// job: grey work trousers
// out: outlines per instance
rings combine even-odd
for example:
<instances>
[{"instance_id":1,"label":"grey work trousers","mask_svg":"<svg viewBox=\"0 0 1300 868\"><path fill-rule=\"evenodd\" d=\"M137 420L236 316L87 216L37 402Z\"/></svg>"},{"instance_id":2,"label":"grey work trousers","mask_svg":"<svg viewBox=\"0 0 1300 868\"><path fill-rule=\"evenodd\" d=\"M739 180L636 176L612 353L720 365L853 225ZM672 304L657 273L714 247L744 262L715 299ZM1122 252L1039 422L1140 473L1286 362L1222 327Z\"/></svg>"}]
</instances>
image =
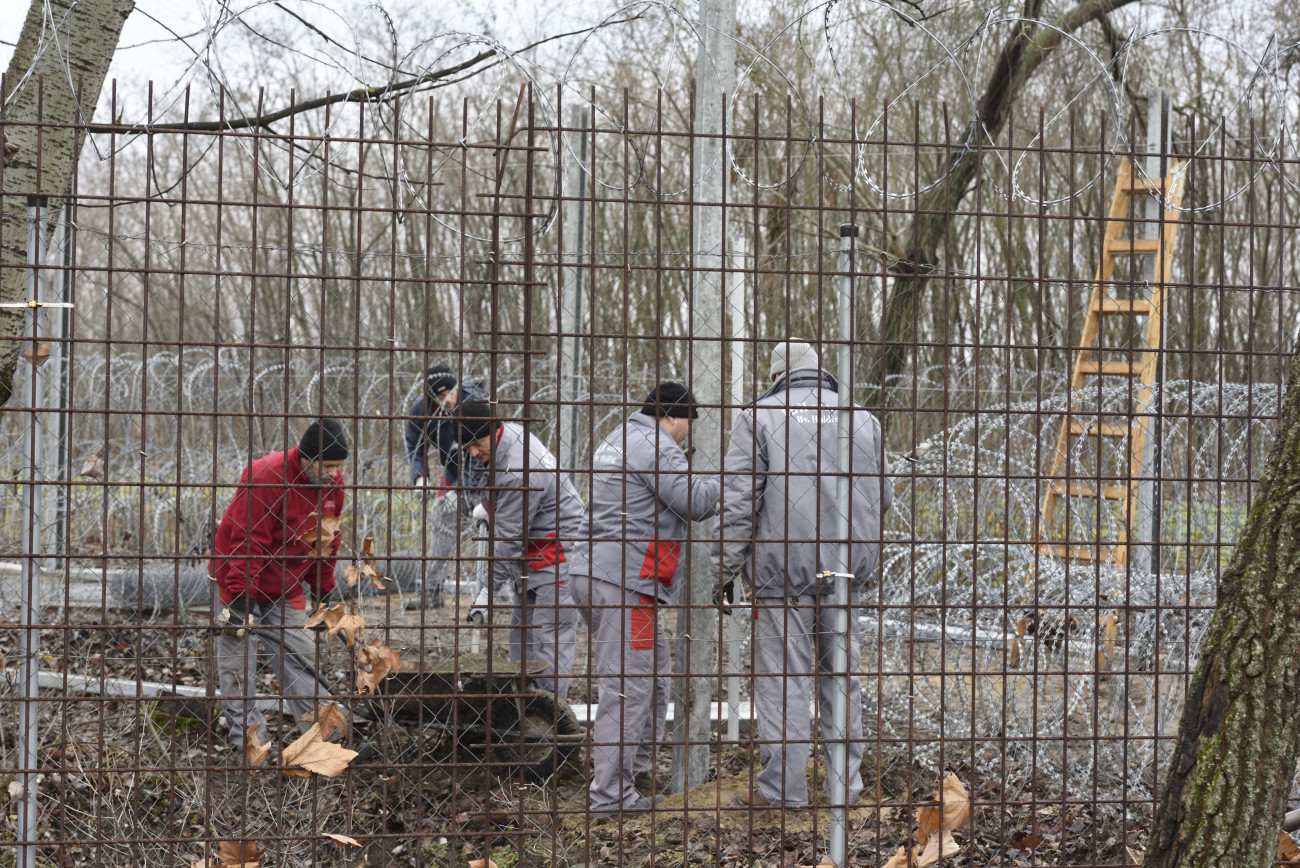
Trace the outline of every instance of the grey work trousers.
<instances>
[{"instance_id":1,"label":"grey work trousers","mask_svg":"<svg viewBox=\"0 0 1300 868\"><path fill-rule=\"evenodd\" d=\"M512 606L509 635L510 659L518 662L541 661L547 665L533 680L541 687L551 691L561 699L566 699L575 653L577 615L567 583L556 581L555 571L530 571L528 586L522 600Z\"/></svg>"},{"instance_id":2,"label":"grey work trousers","mask_svg":"<svg viewBox=\"0 0 1300 868\"><path fill-rule=\"evenodd\" d=\"M672 673L669 645L652 602L643 601L642 596L605 581L581 579L574 587L575 600L587 616L598 683L598 706L592 741L593 771L589 792L590 811L613 811L638 799L634 783L635 775L652 769L656 749L665 732Z\"/></svg>"},{"instance_id":3,"label":"grey work trousers","mask_svg":"<svg viewBox=\"0 0 1300 868\"><path fill-rule=\"evenodd\" d=\"M284 599L266 602L254 600L249 604L254 626L242 637L219 635L217 642L218 684L222 699L223 712L229 725L229 742L233 748L243 750L247 729L255 728L262 743L269 741L265 715L257 708L256 679L260 649L268 658L281 690L279 708L297 721L323 703L335 701L316 668L315 638L305 628L307 611L294 609ZM305 732L311 724L299 724L300 731Z\"/></svg>"},{"instance_id":4,"label":"grey work trousers","mask_svg":"<svg viewBox=\"0 0 1300 868\"><path fill-rule=\"evenodd\" d=\"M815 675L817 685L818 721L826 762L830 761L830 740L833 734L830 710L836 692L848 681L848 803L855 803L862 792L861 765L863 753L859 643L852 627L859 597L855 591L850 609L849 675L832 673L830 660L834 613L829 596L806 595L789 598L759 597L754 602L754 626L756 719L761 767L757 775L758 794L774 805L797 806L808 805L807 768L811 753L810 680Z\"/></svg>"}]
</instances>

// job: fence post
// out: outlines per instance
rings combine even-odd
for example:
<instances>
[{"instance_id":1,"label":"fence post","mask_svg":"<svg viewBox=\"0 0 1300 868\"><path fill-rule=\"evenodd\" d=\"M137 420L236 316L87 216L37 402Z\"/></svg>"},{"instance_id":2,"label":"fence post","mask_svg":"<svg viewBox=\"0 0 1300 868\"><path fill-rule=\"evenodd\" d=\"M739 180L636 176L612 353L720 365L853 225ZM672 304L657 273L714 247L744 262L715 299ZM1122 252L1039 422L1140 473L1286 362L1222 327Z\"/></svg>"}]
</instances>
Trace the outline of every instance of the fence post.
<instances>
[{"instance_id":1,"label":"fence post","mask_svg":"<svg viewBox=\"0 0 1300 868\"><path fill-rule=\"evenodd\" d=\"M45 515L42 486L44 479L44 426L43 411L45 382L42 372L42 359L38 353L42 312L39 270L42 259L41 243L44 236L40 224L47 206L46 197L29 196L27 213L28 287L27 304L31 314L31 356L30 407L24 433L23 457L29 461L22 496L25 554L22 560L19 647L19 674L22 708L19 724L19 741L23 757L19 772L22 789L17 820L18 864L22 868L35 868L38 836L37 778L39 735L39 662L43 525Z\"/></svg>"},{"instance_id":2,"label":"fence post","mask_svg":"<svg viewBox=\"0 0 1300 868\"><path fill-rule=\"evenodd\" d=\"M560 370L559 385L562 398L557 417L560 447L559 457L561 465L581 491L587 488L576 479L579 433L579 409L582 354L584 267L587 201L587 131L590 110L574 106L570 113L570 126L580 131L576 150L561 145L561 154L567 153L568 159L564 190L566 256L570 264L561 311ZM564 401L568 402L568 417L566 421Z\"/></svg>"},{"instance_id":3,"label":"fence post","mask_svg":"<svg viewBox=\"0 0 1300 868\"><path fill-rule=\"evenodd\" d=\"M700 0L698 28L699 41L694 112L691 297L690 386L700 404L700 416L692 429L693 469L712 473L720 467L721 443L723 278L725 273L723 195L726 164L724 101L734 82L734 36L736 0ZM712 675L715 671L717 615L711 604L716 577L710 576L707 537L696 523L686 576L685 605L679 616L675 640L677 677L674 681L673 756L670 792L682 792L705 781L707 775L711 738Z\"/></svg>"},{"instance_id":4,"label":"fence post","mask_svg":"<svg viewBox=\"0 0 1300 868\"><path fill-rule=\"evenodd\" d=\"M850 679L856 676L849 668L851 580L850 505L851 486L849 476L853 438L852 355L853 321L852 315L853 249L858 226L844 223L840 228L840 290L838 300L839 345L838 358L839 401L836 474L836 565L833 580L832 610L834 619L831 653L831 674L837 680L831 708L831 736L827 771L830 801L830 859L837 868L845 868L847 851L846 817L848 798L848 756Z\"/></svg>"}]
</instances>

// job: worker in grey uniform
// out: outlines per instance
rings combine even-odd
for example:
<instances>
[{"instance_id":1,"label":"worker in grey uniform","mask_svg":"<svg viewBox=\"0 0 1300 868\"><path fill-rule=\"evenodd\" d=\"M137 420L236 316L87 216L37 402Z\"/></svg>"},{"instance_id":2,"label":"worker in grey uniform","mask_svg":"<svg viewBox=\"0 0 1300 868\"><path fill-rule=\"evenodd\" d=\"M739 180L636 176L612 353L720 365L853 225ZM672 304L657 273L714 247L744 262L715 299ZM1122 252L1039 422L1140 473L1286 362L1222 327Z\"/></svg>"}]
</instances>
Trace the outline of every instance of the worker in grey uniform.
<instances>
[{"instance_id":1,"label":"worker in grey uniform","mask_svg":"<svg viewBox=\"0 0 1300 868\"><path fill-rule=\"evenodd\" d=\"M718 478L691 474L684 447L699 409L687 387L667 380L647 394L642 407L600 443L593 454L589 545L577 545L571 568L575 601L588 618L598 685L598 709L593 728L593 775L589 790L589 810L593 820L648 810L652 801L634 787L636 775L652 769L657 744L665 729L672 670L668 642L657 615L660 607L678 605L677 572L690 521L705 519L717 514Z\"/></svg>"},{"instance_id":2,"label":"worker in grey uniform","mask_svg":"<svg viewBox=\"0 0 1300 868\"><path fill-rule=\"evenodd\" d=\"M808 805L806 771L811 752L810 673L816 673L820 730L828 762L832 724L829 711L837 686L830 670L833 578L820 575L836 569L836 491L839 384L820 364L815 350L804 341L779 342L771 354L771 386L735 423L723 464L719 544L713 557L723 600L729 600L732 583L749 577L753 598L754 686L760 765L754 788L736 793L733 804L755 808ZM872 578L879 561L883 516L894 498L878 419L862 408L853 412L850 476L851 606L858 607L863 586ZM850 629L849 686L848 796L851 804L861 796L862 731L858 640Z\"/></svg>"},{"instance_id":3,"label":"worker in grey uniform","mask_svg":"<svg viewBox=\"0 0 1300 868\"><path fill-rule=\"evenodd\" d=\"M485 505L489 514L490 581L475 600L468 619L481 621L490 607L511 607L510 658L523 663L539 661L547 665L534 680L563 699L566 694L574 656L577 617L567 580L566 552L585 531L586 513L583 502L549 450L520 424L496 419L488 402L465 399L456 413L458 442L468 455L486 466Z\"/></svg>"}]
</instances>

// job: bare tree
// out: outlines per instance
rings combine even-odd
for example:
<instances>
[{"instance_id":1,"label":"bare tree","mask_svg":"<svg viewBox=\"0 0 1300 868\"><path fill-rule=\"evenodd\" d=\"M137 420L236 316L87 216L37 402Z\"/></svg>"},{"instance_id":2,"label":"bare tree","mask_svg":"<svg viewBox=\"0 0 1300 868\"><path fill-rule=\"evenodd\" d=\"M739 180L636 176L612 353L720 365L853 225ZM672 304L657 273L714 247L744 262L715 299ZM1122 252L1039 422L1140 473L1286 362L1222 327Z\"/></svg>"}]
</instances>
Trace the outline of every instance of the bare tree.
<instances>
[{"instance_id":1,"label":"bare tree","mask_svg":"<svg viewBox=\"0 0 1300 868\"><path fill-rule=\"evenodd\" d=\"M70 189L84 137L74 126L90 122L125 20L135 6L133 0L33 0L5 77L5 134L18 151L5 164L0 177L4 191L0 236L0 302L14 302L24 299L27 261L26 198L12 191L61 196ZM21 348L20 336L24 327L25 311L20 308L0 308L0 407L7 403L12 393L12 380ZM57 208L45 209L45 231L50 231Z\"/></svg>"}]
</instances>

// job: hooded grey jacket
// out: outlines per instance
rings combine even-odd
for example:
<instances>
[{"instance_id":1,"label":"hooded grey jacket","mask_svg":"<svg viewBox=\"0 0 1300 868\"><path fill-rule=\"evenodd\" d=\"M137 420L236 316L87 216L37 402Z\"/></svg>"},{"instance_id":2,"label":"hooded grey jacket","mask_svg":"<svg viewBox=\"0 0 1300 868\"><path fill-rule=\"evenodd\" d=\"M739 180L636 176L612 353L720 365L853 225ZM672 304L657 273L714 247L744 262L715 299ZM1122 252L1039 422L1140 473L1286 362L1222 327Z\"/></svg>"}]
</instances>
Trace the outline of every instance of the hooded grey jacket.
<instances>
[{"instance_id":1,"label":"hooded grey jacket","mask_svg":"<svg viewBox=\"0 0 1300 868\"><path fill-rule=\"evenodd\" d=\"M677 586L674 582L689 521L706 519L717 513L719 485L717 477L692 474L683 450L652 416L637 412L601 442L594 452L591 498L591 543L575 557L574 572L580 571L578 558L590 558L590 576L670 604L677 602Z\"/></svg>"},{"instance_id":2,"label":"hooded grey jacket","mask_svg":"<svg viewBox=\"0 0 1300 868\"><path fill-rule=\"evenodd\" d=\"M526 433L520 424L506 421L498 430L492 465L488 472L488 510L493 514L492 537L492 584L494 592L499 593L509 584L518 595L522 590L520 580L524 570L549 572L557 583L563 583L567 574L566 551L583 532L586 521L585 507L567 475L560 472L554 456L536 437Z\"/></svg>"},{"instance_id":3,"label":"hooded grey jacket","mask_svg":"<svg viewBox=\"0 0 1300 868\"><path fill-rule=\"evenodd\" d=\"M835 570L837 436L838 432L838 385L829 373L811 368L790 371L757 400L755 407L741 414L732 432L724 462L719 544L711 563L723 583L745 572L752 577L754 597L787 597L830 592L832 581L818 579L817 572ZM879 420L864 409L854 411L851 459L851 496L849 533L854 584L859 587L869 580L878 564L884 512L892 505L893 491L883 450Z\"/></svg>"}]
</instances>

